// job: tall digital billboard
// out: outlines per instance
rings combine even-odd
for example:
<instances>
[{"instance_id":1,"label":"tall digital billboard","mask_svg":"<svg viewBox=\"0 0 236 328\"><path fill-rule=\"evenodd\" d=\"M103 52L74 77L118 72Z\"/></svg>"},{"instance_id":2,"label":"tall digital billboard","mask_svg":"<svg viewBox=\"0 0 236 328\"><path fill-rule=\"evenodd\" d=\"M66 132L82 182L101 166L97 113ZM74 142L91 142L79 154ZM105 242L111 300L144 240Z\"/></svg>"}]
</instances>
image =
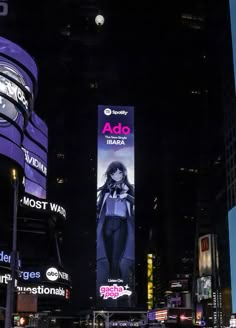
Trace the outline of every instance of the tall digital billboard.
<instances>
[{"instance_id":1,"label":"tall digital billboard","mask_svg":"<svg viewBox=\"0 0 236 328\"><path fill-rule=\"evenodd\" d=\"M108 106L100 105L98 108L98 142L97 165L97 271L97 304L109 307L128 307L134 305L135 261L135 227L134 204L135 199L134 190L135 181L134 180L134 108L123 106Z\"/></svg>"},{"instance_id":2,"label":"tall digital billboard","mask_svg":"<svg viewBox=\"0 0 236 328\"><path fill-rule=\"evenodd\" d=\"M211 275L212 273L212 260L213 262L212 255L212 237L209 233L208 235L205 235L199 238L198 244L199 252L199 275L202 276L207 275Z\"/></svg>"},{"instance_id":3,"label":"tall digital billboard","mask_svg":"<svg viewBox=\"0 0 236 328\"><path fill-rule=\"evenodd\" d=\"M153 307L153 254L147 254L147 302L148 310L152 309Z\"/></svg>"},{"instance_id":4,"label":"tall digital billboard","mask_svg":"<svg viewBox=\"0 0 236 328\"><path fill-rule=\"evenodd\" d=\"M232 313L236 313L236 207L235 205L228 213L228 222L229 238L230 258L231 279L231 287L232 307Z\"/></svg>"}]
</instances>

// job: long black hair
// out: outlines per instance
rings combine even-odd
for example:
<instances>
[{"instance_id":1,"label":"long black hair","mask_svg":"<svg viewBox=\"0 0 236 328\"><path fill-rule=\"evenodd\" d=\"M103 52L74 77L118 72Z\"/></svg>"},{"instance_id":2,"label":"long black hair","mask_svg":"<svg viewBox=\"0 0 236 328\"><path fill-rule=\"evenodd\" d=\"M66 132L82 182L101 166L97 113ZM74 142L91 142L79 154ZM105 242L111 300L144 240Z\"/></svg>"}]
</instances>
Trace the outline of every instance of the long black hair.
<instances>
[{"instance_id":1,"label":"long black hair","mask_svg":"<svg viewBox=\"0 0 236 328\"><path fill-rule=\"evenodd\" d=\"M129 193L133 194L134 187L133 189L133 187L128 180L127 174L127 170L125 166L122 162L118 161L114 161L110 163L105 173L106 180L103 186L102 186L97 190L100 191L104 191L109 190L109 191L116 185L120 185L125 184L129 189ZM123 179L119 182L114 181L111 176L111 174L115 173L117 170L117 169L123 173Z\"/></svg>"}]
</instances>

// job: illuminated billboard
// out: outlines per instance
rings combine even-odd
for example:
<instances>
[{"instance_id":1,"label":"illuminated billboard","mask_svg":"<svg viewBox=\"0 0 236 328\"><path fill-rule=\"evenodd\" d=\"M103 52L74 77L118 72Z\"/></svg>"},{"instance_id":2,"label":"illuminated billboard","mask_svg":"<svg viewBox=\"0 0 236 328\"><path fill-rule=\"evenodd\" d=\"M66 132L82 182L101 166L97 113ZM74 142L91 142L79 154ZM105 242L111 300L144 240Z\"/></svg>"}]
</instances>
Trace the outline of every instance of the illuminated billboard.
<instances>
[{"instance_id":1,"label":"illuminated billboard","mask_svg":"<svg viewBox=\"0 0 236 328\"><path fill-rule=\"evenodd\" d=\"M200 325L201 322L203 317L203 308L202 304L197 303L199 304L196 305L195 320L196 324Z\"/></svg>"},{"instance_id":2,"label":"illuminated billboard","mask_svg":"<svg viewBox=\"0 0 236 328\"><path fill-rule=\"evenodd\" d=\"M51 267L44 267L26 268L18 270L17 284L17 288L18 294L32 294L37 295L41 298L47 296L51 298L63 298L69 301L70 297L71 287L71 282L69 274L56 266ZM10 255L3 251L0 251L0 261L4 259L4 266L0 266L0 285L7 285L11 278L11 274L9 270L3 270L6 269L10 269Z\"/></svg>"},{"instance_id":3,"label":"illuminated billboard","mask_svg":"<svg viewBox=\"0 0 236 328\"><path fill-rule=\"evenodd\" d=\"M153 254L147 254L147 302L148 310L152 309L153 307Z\"/></svg>"},{"instance_id":4,"label":"illuminated billboard","mask_svg":"<svg viewBox=\"0 0 236 328\"><path fill-rule=\"evenodd\" d=\"M37 81L37 67L34 61L28 53L16 44L6 39L0 37L0 154L5 156L11 159L17 163L24 169L25 177L25 192L42 199L46 198L47 155L48 145L48 132L46 124L33 112L33 97Z\"/></svg>"},{"instance_id":5,"label":"illuminated billboard","mask_svg":"<svg viewBox=\"0 0 236 328\"><path fill-rule=\"evenodd\" d=\"M235 86L236 88L236 0L230 0L229 2L230 6L230 10L231 28L231 32L232 44L233 60L234 78Z\"/></svg>"},{"instance_id":6,"label":"illuminated billboard","mask_svg":"<svg viewBox=\"0 0 236 328\"><path fill-rule=\"evenodd\" d=\"M209 233L208 235L205 235L199 238L198 244L199 256L199 274L200 276L207 275L211 275L212 273L212 237Z\"/></svg>"},{"instance_id":7,"label":"illuminated billboard","mask_svg":"<svg viewBox=\"0 0 236 328\"><path fill-rule=\"evenodd\" d=\"M212 280L211 276L205 276L207 277L202 277L197 279L197 299L199 303L201 300L210 299L212 298Z\"/></svg>"},{"instance_id":8,"label":"illuminated billboard","mask_svg":"<svg viewBox=\"0 0 236 328\"><path fill-rule=\"evenodd\" d=\"M0 153L12 159L22 166L24 165L24 155L20 150L22 139L22 134L24 127L26 118L29 116L30 108L30 98L32 97L28 87L23 78L22 70L19 70L8 61L0 61L0 136L1 146Z\"/></svg>"},{"instance_id":9,"label":"illuminated billboard","mask_svg":"<svg viewBox=\"0 0 236 328\"><path fill-rule=\"evenodd\" d=\"M232 307L232 312L236 314L236 207L235 205L228 213L228 222L229 238L230 258L231 282L231 287Z\"/></svg>"},{"instance_id":10,"label":"illuminated billboard","mask_svg":"<svg viewBox=\"0 0 236 328\"><path fill-rule=\"evenodd\" d=\"M42 199L46 199L47 175L47 162L48 140L48 132L46 124L33 112L32 113L30 119L25 130L24 137L22 144L22 150L24 151L25 159L24 172L25 170L25 192L34 196Z\"/></svg>"},{"instance_id":11,"label":"illuminated billboard","mask_svg":"<svg viewBox=\"0 0 236 328\"><path fill-rule=\"evenodd\" d=\"M41 212L42 213L48 213L52 215L58 215L62 217L64 219L66 219L66 212L65 208L58 204L47 200L41 200L37 198L28 197L28 196L24 195L22 199L20 199L20 205L23 207Z\"/></svg>"},{"instance_id":12,"label":"illuminated billboard","mask_svg":"<svg viewBox=\"0 0 236 328\"><path fill-rule=\"evenodd\" d=\"M169 283L169 289L174 292L175 292L189 291L189 281L186 279L180 279L178 280L171 280Z\"/></svg>"},{"instance_id":13,"label":"illuminated billboard","mask_svg":"<svg viewBox=\"0 0 236 328\"><path fill-rule=\"evenodd\" d=\"M135 257L135 248L134 239L135 235L134 200L134 108L123 106L108 106L100 105L98 108L98 140L97 175L97 285L97 300L99 304L110 307L124 307L133 306Z\"/></svg>"},{"instance_id":14,"label":"illuminated billboard","mask_svg":"<svg viewBox=\"0 0 236 328\"><path fill-rule=\"evenodd\" d=\"M34 88L37 78L37 68L35 63L28 53L16 44L4 38L0 37L0 154L5 156L11 159L17 163L23 168L24 166L24 154L21 149L23 134L26 124L32 110Z\"/></svg>"}]
</instances>

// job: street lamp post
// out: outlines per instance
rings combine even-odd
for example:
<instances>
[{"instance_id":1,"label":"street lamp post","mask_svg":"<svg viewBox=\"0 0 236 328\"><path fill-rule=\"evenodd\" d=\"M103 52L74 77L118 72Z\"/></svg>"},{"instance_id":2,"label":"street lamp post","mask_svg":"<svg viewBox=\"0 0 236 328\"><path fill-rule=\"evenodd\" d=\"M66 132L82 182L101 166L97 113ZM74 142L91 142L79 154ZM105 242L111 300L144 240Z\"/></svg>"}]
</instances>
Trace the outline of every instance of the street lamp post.
<instances>
[{"instance_id":1,"label":"street lamp post","mask_svg":"<svg viewBox=\"0 0 236 328\"><path fill-rule=\"evenodd\" d=\"M13 199L13 219L12 238L12 242L11 263L11 278L8 282L7 289L6 303L5 318L5 328L11 328L12 326L12 319L14 300L14 294L16 275L16 271L18 267L17 248L17 220L18 198L18 177L17 172L14 168L11 173L12 183L14 192Z\"/></svg>"}]
</instances>

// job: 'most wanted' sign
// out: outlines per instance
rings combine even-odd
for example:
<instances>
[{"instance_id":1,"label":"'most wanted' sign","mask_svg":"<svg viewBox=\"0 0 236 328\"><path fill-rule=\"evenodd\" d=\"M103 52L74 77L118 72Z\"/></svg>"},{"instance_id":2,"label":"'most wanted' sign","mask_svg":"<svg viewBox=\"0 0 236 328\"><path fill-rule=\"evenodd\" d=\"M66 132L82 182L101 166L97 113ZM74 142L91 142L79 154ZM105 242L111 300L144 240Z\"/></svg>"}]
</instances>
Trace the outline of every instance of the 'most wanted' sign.
<instances>
[{"instance_id":1,"label":"'most wanted' sign","mask_svg":"<svg viewBox=\"0 0 236 328\"><path fill-rule=\"evenodd\" d=\"M66 220L66 210L61 206L55 203L50 202L45 200L38 200L25 196L20 200L20 204L25 207L31 208L37 210L41 210L46 212L50 212L57 213L64 217Z\"/></svg>"}]
</instances>

